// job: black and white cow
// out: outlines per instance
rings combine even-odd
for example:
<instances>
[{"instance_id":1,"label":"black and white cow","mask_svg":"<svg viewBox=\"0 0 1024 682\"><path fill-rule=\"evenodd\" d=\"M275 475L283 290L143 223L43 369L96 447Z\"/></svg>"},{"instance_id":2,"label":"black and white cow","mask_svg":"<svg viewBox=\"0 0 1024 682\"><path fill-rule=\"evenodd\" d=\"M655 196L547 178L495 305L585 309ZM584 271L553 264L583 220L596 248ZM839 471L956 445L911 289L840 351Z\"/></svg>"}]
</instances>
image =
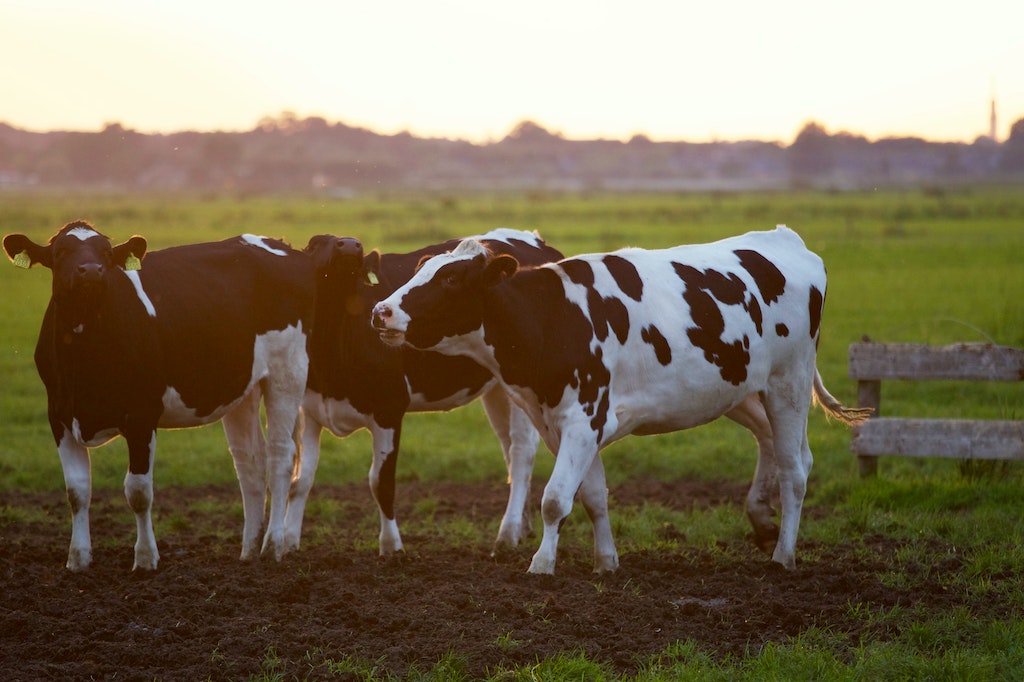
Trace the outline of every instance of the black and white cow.
<instances>
[{"instance_id":1,"label":"black and white cow","mask_svg":"<svg viewBox=\"0 0 1024 682\"><path fill-rule=\"evenodd\" d=\"M129 463L124 485L126 498L137 519L134 569L156 569L159 558L151 521L152 477L157 428L191 427L222 420L244 500L243 560L257 557L268 485L271 497L270 517L261 552L280 559L284 552L284 518L295 449L295 430L308 369L307 338L313 311L314 285L308 256L280 242L248 235L219 242L170 248L147 253L147 240L138 235L116 246L86 222L76 221L65 226L43 246L18 233L4 237L4 249L16 264L26 268L38 263L52 270L52 296L45 314L35 353L36 366L47 391L49 421L62 464L72 516L72 535L66 567L77 572L91 563L89 516L91 477L89 450L121 434L127 442ZM266 436L261 425L261 397L266 411Z\"/></svg>"},{"instance_id":2,"label":"black and white cow","mask_svg":"<svg viewBox=\"0 0 1024 682\"><path fill-rule=\"evenodd\" d=\"M650 251L634 249L575 257L553 264L521 269L513 257L492 254L482 243L467 239L449 254L431 258L409 282L375 306L371 319L386 342L470 357L490 370L529 416L558 460L542 497L543 539L529 569L534 573L554 572L559 528L578 493L594 525L596 572L615 570L619 564L607 512L607 491L600 449L628 434L654 434L686 429L728 414L757 431L771 433L771 442L758 466L758 477L767 480L776 469L783 516L772 560L793 569L801 509L812 459L805 431L812 394L832 415L849 422L865 416L857 410L844 407L826 392L816 368L816 350L826 285L824 264L793 231L781 226L770 232L755 232L709 244Z\"/></svg>"},{"instance_id":3,"label":"black and white cow","mask_svg":"<svg viewBox=\"0 0 1024 682\"><path fill-rule=\"evenodd\" d=\"M369 484L380 511L379 551L382 555L400 551L403 547L394 512L395 474L403 416L408 412L443 411L462 406L479 397L503 450L509 474L510 496L495 544L514 547L529 530L529 519L524 514L539 436L524 413L513 405L490 372L470 359L405 348L397 350L382 343L369 323L369 313L375 303L408 281L423 258L453 250L460 242L454 239L409 253L364 254L361 243L354 239L323 235L312 238L306 248L312 259L318 282L315 321L310 340L310 372L303 408L305 423L300 471L293 480L286 520L286 548L298 548L304 511L319 460L321 431L325 428L340 438L365 427L372 435L373 453ZM509 254L527 266L561 259L563 254L548 246L534 233L500 228L477 237L494 253Z\"/></svg>"}]
</instances>

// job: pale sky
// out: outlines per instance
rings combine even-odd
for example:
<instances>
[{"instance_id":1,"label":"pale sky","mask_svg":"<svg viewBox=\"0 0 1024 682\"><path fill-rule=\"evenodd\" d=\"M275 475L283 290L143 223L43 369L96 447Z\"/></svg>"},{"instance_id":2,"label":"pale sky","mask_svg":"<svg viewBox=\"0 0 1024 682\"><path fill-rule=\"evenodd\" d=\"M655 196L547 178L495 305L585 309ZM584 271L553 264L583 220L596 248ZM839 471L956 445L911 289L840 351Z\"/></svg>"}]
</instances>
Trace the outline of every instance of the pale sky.
<instances>
[{"instance_id":1,"label":"pale sky","mask_svg":"<svg viewBox=\"0 0 1024 682\"><path fill-rule=\"evenodd\" d=\"M484 141L501 139L520 121L529 119L565 137L627 139L640 132L656 140L694 141L755 139L790 143L806 121L817 121L830 132L849 131L875 139L892 135L969 142L988 131L990 98L996 94L1000 140L1024 113L1024 1L863 0L841 3L824 0L630 0L626 2L593 0L360 0L261 2L225 0L0 0L0 122L31 130L99 130L112 121L142 132L252 130L261 118L287 111L376 130Z\"/></svg>"}]
</instances>

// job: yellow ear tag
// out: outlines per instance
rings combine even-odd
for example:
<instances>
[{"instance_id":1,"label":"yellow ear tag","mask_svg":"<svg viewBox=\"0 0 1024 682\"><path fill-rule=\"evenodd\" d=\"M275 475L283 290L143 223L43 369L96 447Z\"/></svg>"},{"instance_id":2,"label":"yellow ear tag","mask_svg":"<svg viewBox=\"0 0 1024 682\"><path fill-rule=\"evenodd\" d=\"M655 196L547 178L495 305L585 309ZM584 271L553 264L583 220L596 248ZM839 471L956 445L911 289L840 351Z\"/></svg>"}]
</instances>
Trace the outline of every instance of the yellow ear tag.
<instances>
[{"instance_id":1,"label":"yellow ear tag","mask_svg":"<svg viewBox=\"0 0 1024 682\"><path fill-rule=\"evenodd\" d=\"M133 254L130 254L126 259L124 269L127 271L136 271L141 269L141 260Z\"/></svg>"},{"instance_id":2,"label":"yellow ear tag","mask_svg":"<svg viewBox=\"0 0 1024 682\"><path fill-rule=\"evenodd\" d=\"M31 260L27 252L28 251L22 251L14 257L13 261L14 265L20 268L29 269L31 265Z\"/></svg>"},{"instance_id":3,"label":"yellow ear tag","mask_svg":"<svg viewBox=\"0 0 1024 682\"><path fill-rule=\"evenodd\" d=\"M379 284L379 281L376 275L373 271L367 271L366 279L369 284L374 286Z\"/></svg>"}]
</instances>

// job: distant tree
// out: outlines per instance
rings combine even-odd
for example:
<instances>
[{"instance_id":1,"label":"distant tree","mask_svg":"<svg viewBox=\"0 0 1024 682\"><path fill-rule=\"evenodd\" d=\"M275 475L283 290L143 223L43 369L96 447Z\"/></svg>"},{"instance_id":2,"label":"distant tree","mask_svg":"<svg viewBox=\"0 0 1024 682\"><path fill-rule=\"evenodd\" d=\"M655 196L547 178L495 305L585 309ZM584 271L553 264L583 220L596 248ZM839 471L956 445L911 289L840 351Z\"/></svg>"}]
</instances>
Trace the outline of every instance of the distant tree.
<instances>
[{"instance_id":1,"label":"distant tree","mask_svg":"<svg viewBox=\"0 0 1024 682\"><path fill-rule=\"evenodd\" d=\"M539 142L543 143L562 139L561 136L550 132L535 122L529 120L525 120L518 123L503 141L534 142Z\"/></svg>"},{"instance_id":2,"label":"distant tree","mask_svg":"<svg viewBox=\"0 0 1024 682\"><path fill-rule=\"evenodd\" d=\"M791 175L799 181L809 181L827 174L832 170L835 164L835 152L833 140L822 125L812 121L805 124L788 150L788 159Z\"/></svg>"},{"instance_id":3,"label":"distant tree","mask_svg":"<svg viewBox=\"0 0 1024 682\"><path fill-rule=\"evenodd\" d=\"M1000 169L1007 172L1020 172L1024 171L1024 117L1014 122L1011 128L1009 137L1002 147L1002 152L999 165Z\"/></svg>"}]
</instances>

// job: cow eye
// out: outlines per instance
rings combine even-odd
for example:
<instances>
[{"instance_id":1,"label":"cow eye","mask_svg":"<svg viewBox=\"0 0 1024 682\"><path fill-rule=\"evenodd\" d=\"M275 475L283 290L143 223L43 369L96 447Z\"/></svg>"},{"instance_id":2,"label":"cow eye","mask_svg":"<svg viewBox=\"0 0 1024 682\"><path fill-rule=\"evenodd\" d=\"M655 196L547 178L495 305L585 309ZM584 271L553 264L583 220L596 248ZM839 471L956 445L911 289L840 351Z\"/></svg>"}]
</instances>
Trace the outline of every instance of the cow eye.
<instances>
[{"instance_id":1,"label":"cow eye","mask_svg":"<svg viewBox=\"0 0 1024 682\"><path fill-rule=\"evenodd\" d=\"M454 288L459 284L460 278L457 274L449 274L444 278L443 282L443 286L447 288Z\"/></svg>"}]
</instances>

